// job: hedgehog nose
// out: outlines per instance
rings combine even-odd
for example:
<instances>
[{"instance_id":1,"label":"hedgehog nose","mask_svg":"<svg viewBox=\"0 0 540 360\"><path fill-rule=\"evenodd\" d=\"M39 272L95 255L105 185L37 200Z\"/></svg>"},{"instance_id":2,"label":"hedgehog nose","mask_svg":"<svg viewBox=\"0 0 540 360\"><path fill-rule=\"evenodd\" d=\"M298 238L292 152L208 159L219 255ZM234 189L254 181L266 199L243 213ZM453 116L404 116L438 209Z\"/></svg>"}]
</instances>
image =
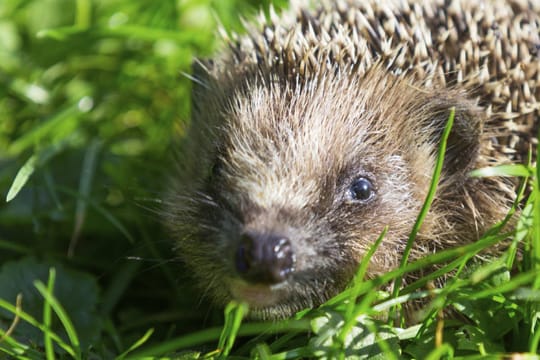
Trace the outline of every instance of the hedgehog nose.
<instances>
[{"instance_id":1,"label":"hedgehog nose","mask_svg":"<svg viewBox=\"0 0 540 360\"><path fill-rule=\"evenodd\" d=\"M255 233L244 233L241 238L239 247L236 254L236 268L240 275L247 281L251 283L264 284L276 284L284 281L294 270L295 256L289 239L279 236Z\"/></svg>"}]
</instances>

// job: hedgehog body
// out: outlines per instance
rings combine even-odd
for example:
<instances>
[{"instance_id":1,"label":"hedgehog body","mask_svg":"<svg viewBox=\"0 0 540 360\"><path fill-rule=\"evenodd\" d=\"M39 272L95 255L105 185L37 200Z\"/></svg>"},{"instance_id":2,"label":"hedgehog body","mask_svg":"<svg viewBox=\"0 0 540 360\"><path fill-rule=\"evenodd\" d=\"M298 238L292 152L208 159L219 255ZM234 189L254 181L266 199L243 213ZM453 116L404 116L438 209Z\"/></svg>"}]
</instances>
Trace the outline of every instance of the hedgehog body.
<instances>
[{"instance_id":1,"label":"hedgehog body","mask_svg":"<svg viewBox=\"0 0 540 360\"><path fill-rule=\"evenodd\" d=\"M182 159L172 181L164 213L168 226L177 239L179 252L205 291L220 305L234 299L248 302L253 317L276 318L289 316L302 308L316 306L342 290L351 279L360 261L387 225L389 230L370 262L367 276L374 277L398 266L409 235L428 190L442 132L452 107L456 109L455 123L449 138L442 176L433 205L413 246L411 260L435 251L475 241L490 225L503 218L515 198L514 184L504 179L472 178L467 175L474 168L524 161L531 146L536 146L540 105L540 4L532 1L479 1L345 0L312 6L294 2L290 11L248 26L248 35L226 37L224 48L215 59L197 64L192 127L184 141Z\"/></svg>"}]
</instances>

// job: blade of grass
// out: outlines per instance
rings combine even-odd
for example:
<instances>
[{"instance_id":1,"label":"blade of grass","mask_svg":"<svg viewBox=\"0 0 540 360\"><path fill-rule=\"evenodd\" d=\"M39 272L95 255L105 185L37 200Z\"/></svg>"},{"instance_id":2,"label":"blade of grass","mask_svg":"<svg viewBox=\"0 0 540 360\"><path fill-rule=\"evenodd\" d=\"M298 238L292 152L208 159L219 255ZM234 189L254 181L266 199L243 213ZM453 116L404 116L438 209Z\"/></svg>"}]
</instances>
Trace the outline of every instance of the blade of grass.
<instances>
[{"instance_id":1,"label":"blade of grass","mask_svg":"<svg viewBox=\"0 0 540 360\"><path fill-rule=\"evenodd\" d=\"M76 331L70 319L65 310L52 293L51 294L41 281L34 281L34 285L40 293L44 298L46 302L49 302L52 308L62 324L72 345L75 352L74 357L78 360L82 359L81 355L80 342L77 335Z\"/></svg>"},{"instance_id":2,"label":"blade of grass","mask_svg":"<svg viewBox=\"0 0 540 360\"><path fill-rule=\"evenodd\" d=\"M476 292L475 294L471 294L470 297L471 300L475 300L503 293L512 291L516 289L520 286L525 285L537 280L538 275L540 274L540 270L535 269L525 273L521 273L515 276L509 281L494 288L490 288L485 290Z\"/></svg>"},{"instance_id":3,"label":"blade of grass","mask_svg":"<svg viewBox=\"0 0 540 360\"><path fill-rule=\"evenodd\" d=\"M221 352L219 357L224 357L228 356L233 346L241 324L244 317L248 310L247 304L243 303L239 303L232 301L226 306L225 313L225 323L218 344L218 348Z\"/></svg>"},{"instance_id":4,"label":"blade of grass","mask_svg":"<svg viewBox=\"0 0 540 360\"><path fill-rule=\"evenodd\" d=\"M71 139L68 138L64 141L59 142L46 147L38 151L28 159L18 172L10 188L6 197L6 202L9 202L15 198L25 185L35 171L35 169L40 167L47 163L51 158L66 148Z\"/></svg>"},{"instance_id":5,"label":"blade of grass","mask_svg":"<svg viewBox=\"0 0 540 360\"><path fill-rule=\"evenodd\" d=\"M437 360L443 358L447 359L445 358L452 359L454 356L454 351L453 347L449 344L445 343L443 344L432 351L427 355L425 360Z\"/></svg>"},{"instance_id":6,"label":"blade of grass","mask_svg":"<svg viewBox=\"0 0 540 360\"><path fill-rule=\"evenodd\" d=\"M32 155L25 163L18 172L7 194L6 198L6 202L9 202L14 199L27 182L32 174L33 174L36 166L37 159L37 155Z\"/></svg>"},{"instance_id":7,"label":"blade of grass","mask_svg":"<svg viewBox=\"0 0 540 360\"><path fill-rule=\"evenodd\" d=\"M530 340L529 352L533 354L537 354L539 342L540 342L540 329L537 329L533 336L531 342Z\"/></svg>"},{"instance_id":8,"label":"blade of grass","mask_svg":"<svg viewBox=\"0 0 540 360\"><path fill-rule=\"evenodd\" d=\"M408 239L400 264L400 269L402 269L406 266L413 244L423 222L430 208L434 198L439 181L443 166L448 138L454 122L455 112L454 106L451 110L441 138L438 154L432 178L427 196ZM397 277L393 291L393 296L398 296L401 287L402 277Z\"/></svg>"},{"instance_id":9,"label":"blade of grass","mask_svg":"<svg viewBox=\"0 0 540 360\"><path fill-rule=\"evenodd\" d=\"M393 297L372 307L375 312L382 312L389 309L394 306L404 303L408 301L426 298L433 295L434 291L420 291L412 293L398 296L399 297ZM435 289L435 293L439 293L439 289Z\"/></svg>"},{"instance_id":10,"label":"blade of grass","mask_svg":"<svg viewBox=\"0 0 540 360\"><path fill-rule=\"evenodd\" d=\"M97 156L101 147L102 143L100 140L94 139L86 150L81 170L78 193L82 196L77 199L75 214L75 223L67 254L68 258L72 258L86 217L87 202L82 199L90 198L91 185L95 174L96 162Z\"/></svg>"},{"instance_id":11,"label":"blade of grass","mask_svg":"<svg viewBox=\"0 0 540 360\"><path fill-rule=\"evenodd\" d=\"M91 28L91 35L95 37L110 37L133 38L145 41L168 40L176 41L184 46L197 46L199 43L198 38L203 38L205 34L193 31L171 31L149 27L133 25L121 25L112 27L100 27L96 26ZM37 38L51 38L62 42L72 36L88 32L87 30L78 26L68 26L42 30L37 33Z\"/></svg>"},{"instance_id":12,"label":"blade of grass","mask_svg":"<svg viewBox=\"0 0 540 360\"><path fill-rule=\"evenodd\" d=\"M218 340L223 332L222 327L215 327L196 332L149 347L138 352L132 355L128 355L127 359L133 360L151 356L158 356L166 353L200 345ZM302 320L287 320L269 323L265 322L259 323L252 323L242 324L238 332L238 336L248 336L259 335L262 333L266 333L270 334L286 332L295 332L302 331L307 332L311 330L311 325L309 320L300 319Z\"/></svg>"},{"instance_id":13,"label":"blade of grass","mask_svg":"<svg viewBox=\"0 0 540 360\"><path fill-rule=\"evenodd\" d=\"M82 29L86 29L89 27L91 20L91 8L92 8L90 0L76 0L76 10L75 25Z\"/></svg>"},{"instance_id":14,"label":"blade of grass","mask_svg":"<svg viewBox=\"0 0 540 360\"><path fill-rule=\"evenodd\" d=\"M382 241L385 237L388 230L388 226L386 226L381 233L373 245L369 249L363 258L359 266L355 277L353 280L353 285L351 289L350 294L349 300L345 314L345 318L350 320L353 313L356 301L359 295L358 290L358 285L363 281L369 265L371 258L380 245Z\"/></svg>"},{"instance_id":15,"label":"blade of grass","mask_svg":"<svg viewBox=\"0 0 540 360\"><path fill-rule=\"evenodd\" d=\"M520 230L520 225L523 225L524 216L525 208L522 213L522 216L517 220L517 224L514 230L514 234L513 239L507 250L506 263L507 268L512 269L514 265L514 262L518 253L518 244L522 244L526 233L522 233L522 227ZM510 218L517 210L520 206L524 197L525 191L528 185L529 178L524 178L521 182L517 194L516 199L509 213L503 222L502 227L508 222Z\"/></svg>"},{"instance_id":16,"label":"blade of grass","mask_svg":"<svg viewBox=\"0 0 540 360\"><path fill-rule=\"evenodd\" d=\"M7 331L3 332L2 336L0 338L0 343L1 343L9 337L10 337L19 322L20 318L18 313L21 311L22 305L22 294L19 293L16 298L16 307L17 313L15 313L15 316L12 322Z\"/></svg>"},{"instance_id":17,"label":"blade of grass","mask_svg":"<svg viewBox=\"0 0 540 360\"><path fill-rule=\"evenodd\" d=\"M528 187L530 177L535 174L531 166L532 158L532 152L529 148L526 164L528 165L519 164L503 165L487 168L473 170L469 176L478 177L494 176L505 177L522 177L516 192L516 197L508 213L503 220L490 228L486 233L491 234L499 232L508 224L510 220L522 205L525 193ZM515 230L515 235L507 251L506 264L509 269L513 268L514 261L517 255L518 244L522 242L529 231L523 228L526 217L522 216L528 212L526 208L520 213L523 215L519 218Z\"/></svg>"},{"instance_id":18,"label":"blade of grass","mask_svg":"<svg viewBox=\"0 0 540 360\"><path fill-rule=\"evenodd\" d=\"M42 358L36 357L36 355L33 357L23 356L24 352L17 351L17 349L11 348L7 348L0 346L0 354L0 358L5 359L29 360L33 360L37 359L39 360ZM4 353L8 355L7 359L3 357L2 358L1 353Z\"/></svg>"},{"instance_id":19,"label":"blade of grass","mask_svg":"<svg viewBox=\"0 0 540 360\"><path fill-rule=\"evenodd\" d=\"M433 201L439 181L443 166L448 138L453 125L455 114L455 108L450 109L450 113L442 135L439 147L438 154L428 193L416 221L410 234L400 263L399 269L403 270L407 264L410 253L416 237ZM392 296L395 297L399 296L403 279L403 276L399 276L395 280ZM400 306L398 306L390 313L389 320L397 319L396 315L399 310Z\"/></svg>"},{"instance_id":20,"label":"blade of grass","mask_svg":"<svg viewBox=\"0 0 540 360\"><path fill-rule=\"evenodd\" d=\"M271 360L282 360L295 359L318 358L323 357L328 354L314 354L309 348L305 347L301 347L276 354L272 354L269 358Z\"/></svg>"},{"instance_id":21,"label":"blade of grass","mask_svg":"<svg viewBox=\"0 0 540 360\"><path fill-rule=\"evenodd\" d=\"M54 360L54 348L50 332L52 328L52 316L51 306L48 301L44 301L43 308L43 323L47 331L44 332L44 344L46 356L47 360ZM49 277L48 281L47 290L50 294L54 293L54 285L56 277L56 272L54 268L49 269Z\"/></svg>"},{"instance_id":22,"label":"blade of grass","mask_svg":"<svg viewBox=\"0 0 540 360\"><path fill-rule=\"evenodd\" d=\"M269 346L270 350L272 353L278 351L283 348L287 346L291 341L301 333L300 331L292 331L282 336L278 339L272 342Z\"/></svg>"},{"instance_id":23,"label":"blade of grass","mask_svg":"<svg viewBox=\"0 0 540 360\"><path fill-rule=\"evenodd\" d=\"M214 327L204 330L190 333L190 334L154 345L146 349L141 350L131 355L127 355L126 359L134 360L149 357L155 357L167 353L211 342L212 341L216 341L220 336L222 329L221 327Z\"/></svg>"},{"instance_id":24,"label":"blade of grass","mask_svg":"<svg viewBox=\"0 0 540 360\"><path fill-rule=\"evenodd\" d=\"M58 187L59 191L70 195L78 198L82 198L82 200L88 203L93 208L103 216L113 225L118 229L131 244L135 243L134 238L124 225L110 212L98 204L90 198L86 197L86 198L82 197L79 193L68 188L62 187Z\"/></svg>"},{"instance_id":25,"label":"blade of grass","mask_svg":"<svg viewBox=\"0 0 540 360\"><path fill-rule=\"evenodd\" d=\"M9 241L0 239L0 249L3 249L16 252L19 253L28 254L32 252L32 249L28 247L17 244L14 243Z\"/></svg>"},{"instance_id":26,"label":"blade of grass","mask_svg":"<svg viewBox=\"0 0 540 360\"><path fill-rule=\"evenodd\" d=\"M472 253L476 254L484 249L497 243L504 239L506 237L499 235L490 235L476 242L455 248L442 251L433 254L417 260L401 269L399 268L388 272L378 277L365 282L359 285L359 294L363 294L373 289L389 282L406 273L412 272L437 264L451 260L451 259L471 254ZM326 304L331 305L344 301L348 294L349 289L348 289L329 300Z\"/></svg>"},{"instance_id":27,"label":"blade of grass","mask_svg":"<svg viewBox=\"0 0 540 360\"><path fill-rule=\"evenodd\" d=\"M16 306L15 306L4 300L0 298L0 307L18 316L23 320L33 326L44 332L49 330L42 324L33 317L27 313L22 310L17 310ZM55 342L71 356L75 356L75 351L67 344L56 334L51 331L50 335Z\"/></svg>"},{"instance_id":28,"label":"blade of grass","mask_svg":"<svg viewBox=\"0 0 540 360\"><path fill-rule=\"evenodd\" d=\"M256 353L258 359L263 360L269 360L271 357L272 353L270 347L266 344L264 343L260 343L255 346L255 355Z\"/></svg>"},{"instance_id":29,"label":"blade of grass","mask_svg":"<svg viewBox=\"0 0 540 360\"><path fill-rule=\"evenodd\" d=\"M119 360L123 360L127 354L128 354L141 346L150 338L154 331L154 329L149 329L145 334L132 345L124 352L115 359Z\"/></svg>"},{"instance_id":30,"label":"blade of grass","mask_svg":"<svg viewBox=\"0 0 540 360\"><path fill-rule=\"evenodd\" d=\"M441 277L441 276L450 272L457 268L463 269L465 264L477 253L472 254L466 254L459 258L451 262L445 266L433 272L432 272L408 285L401 290L399 294L407 294L425 286L426 284L435 279ZM458 279L457 275L454 279Z\"/></svg>"},{"instance_id":31,"label":"blade of grass","mask_svg":"<svg viewBox=\"0 0 540 360\"><path fill-rule=\"evenodd\" d=\"M475 177L494 177L492 176L501 177L528 177L531 175L531 171L529 167L525 165L521 164L508 164L504 165L500 165L496 166L477 169L470 172L470 176Z\"/></svg>"},{"instance_id":32,"label":"blade of grass","mask_svg":"<svg viewBox=\"0 0 540 360\"><path fill-rule=\"evenodd\" d=\"M373 302L377 295L375 291L369 293L362 297L361 303L357 306L355 312L356 299L360 296L359 286L362 282L365 276L371 258L380 245L382 241L385 237L389 227L385 227L375 242L370 248L360 263L357 273L353 281L353 287L351 288L346 311L344 317L345 323L337 337L340 345L344 346L346 337L353 328L357 321L357 317L362 313L366 312L369 305ZM344 348L340 354L340 358L344 358L345 354Z\"/></svg>"},{"instance_id":33,"label":"blade of grass","mask_svg":"<svg viewBox=\"0 0 540 360\"><path fill-rule=\"evenodd\" d=\"M536 176L533 187L533 190L530 196L532 200L533 208L534 215L532 220L533 224L531 235L531 243L534 255L532 263L536 269L540 269L540 187L540 167L536 163ZM540 278L537 278L534 285L535 289L540 288ZM536 150L537 152L537 156L540 155L540 143L538 141ZM540 136L540 129L538 135L536 136Z\"/></svg>"}]
</instances>

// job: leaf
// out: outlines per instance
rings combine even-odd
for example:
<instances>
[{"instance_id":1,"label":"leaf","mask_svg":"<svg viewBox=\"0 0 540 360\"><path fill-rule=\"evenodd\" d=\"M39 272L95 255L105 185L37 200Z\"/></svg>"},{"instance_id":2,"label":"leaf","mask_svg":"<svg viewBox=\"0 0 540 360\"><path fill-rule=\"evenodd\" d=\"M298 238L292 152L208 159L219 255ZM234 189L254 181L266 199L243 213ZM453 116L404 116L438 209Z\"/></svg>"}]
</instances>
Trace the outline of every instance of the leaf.
<instances>
[{"instance_id":1,"label":"leaf","mask_svg":"<svg viewBox=\"0 0 540 360\"><path fill-rule=\"evenodd\" d=\"M356 360L365 359L388 359L400 353L399 340L392 328L377 320L367 317L360 317L345 338L343 346L344 355L346 359ZM312 320L312 330L317 335L310 339L309 345L314 355L323 359L327 359L334 358L340 346L335 340L339 334L344 323L343 317L339 313L333 312L328 312L323 315Z\"/></svg>"},{"instance_id":2,"label":"leaf","mask_svg":"<svg viewBox=\"0 0 540 360\"><path fill-rule=\"evenodd\" d=\"M154 331L154 329L149 329L144 335L133 344L123 353L117 357L117 360L119 360L124 359L127 354L133 351L141 346L150 338Z\"/></svg>"},{"instance_id":3,"label":"leaf","mask_svg":"<svg viewBox=\"0 0 540 360\"><path fill-rule=\"evenodd\" d=\"M519 322L523 317L523 310L520 309L519 305L501 296L494 296L487 298L471 300L472 295L478 292L475 288L463 293L460 299L452 304L458 311L468 317L479 329L483 329L487 338L491 341L495 342L500 341L502 337L513 329L517 328Z\"/></svg>"},{"instance_id":4,"label":"leaf","mask_svg":"<svg viewBox=\"0 0 540 360\"><path fill-rule=\"evenodd\" d=\"M29 158L18 172L10 188L6 197L6 202L9 202L14 199L24 186L37 168L44 165L47 161L66 147L69 142L69 139L49 146L42 149L41 151L37 152Z\"/></svg>"},{"instance_id":5,"label":"leaf","mask_svg":"<svg viewBox=\"0 0 540 360\"><path fill-rule=\"evenodd\" d=\"M75 223L68 251L68 256L73 256L86 217L87 203L84 199L89 198L90 194L92 181L95 175L96 161L99 152L102 144L100 140L94 139L87 148L83 162L79 185L79 193L81 196L77 200L75 215Z\"/></svg>"},{"instance_id":6,"label":"leaf","mask_svg":"<svg viewBox=\"0 0 540 360\"><path fill-rule=\"evenodd\" d=\"M41 281L36 280L34 283L35 286L44 298L47 305L44 307L48 307L53 310L59 319L73 347L76 351L75 357L77 360L81 359L80 352L80 342L76 331L70 318L65 310L56 298L52 293L52 287L47 288ZM54 269L50 269L50 276L51 278L55 275L51 275L55 272Z\"/></svg>"},{"instance_id":7,"label":"leaf","mask_svg":"<svg viewBox=\"0 0 540 360\"><path fill-rule=\"evenodd\" d=\"M471 325L465 325L456 332L457 344L457 350L466 350L480 352L486 351L490 353L502 353L506 350L502 344L492 341L486 334L482 329L475 327Z\"/></svg>"},{"instance_id":8,"label":"leaf","mask_svg":"<svg viewBox=\"0 0 540 360\"><path fill-rule=\"evenodd\" d=\"M0 270L0 298L12 303L19 293L23 293L22 309L36 319L41 319L44 305L43 297L34 285L35 280L47 283L50 267L56 267L56 277L54 295L59 304L64 308L81 340L81 347L84 348L93 343L98 338L102 324L97 314L98 295L99 291L97 284L94 278L86 274L77 272L66 268L59 264L46 264L29 257L21 260L5 263ZM14 331L14 336L24 338L29 342L43 346L43 336L40 330L25 322L21 322ZM52 330L66 340L68 335L59 321L53 323ZM11 320L14 315L0 308L0 319Z\"/></svg>"},{"instance_id":9,"label":"leaf","mask_svg":"<svg viewBox=\"0 0 540 360\"><path fill-rule=\"evenodd\" d=\"M34 172L36 166L37 156L33 155L27 160L23 166L18 172L10 188L6 197L6 202L9 202L16 197L16 196L28 181L30 177Z\"/></svg>"}]
</instances>

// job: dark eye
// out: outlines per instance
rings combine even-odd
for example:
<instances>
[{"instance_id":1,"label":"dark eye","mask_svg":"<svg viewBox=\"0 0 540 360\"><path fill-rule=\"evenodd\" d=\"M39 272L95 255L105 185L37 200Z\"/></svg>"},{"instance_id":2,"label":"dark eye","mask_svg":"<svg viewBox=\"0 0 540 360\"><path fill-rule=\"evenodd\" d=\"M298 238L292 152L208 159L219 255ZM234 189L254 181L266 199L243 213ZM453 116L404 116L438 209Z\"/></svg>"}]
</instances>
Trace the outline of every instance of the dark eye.
<instances>
[{"instance_id":1,"label":"dark eye","mask_svg":"<svg viewBox=\"0 0 540 360\"><path fill-rule=\"evenodd\" d=\"M212 165L211 170L211 176L213 177L217 177L221 172L222 167L222 163L220 160L216 160L216 162Z\"/></svg>"},{"instance_id":2,"label":"dark eye","mask_svg":"<svg viewBox=\"0 0 540 360\"><path fill-rule=\"evenodd\" d=\"M217 158L213 164L212 165L209 176L209 180L212 181L216 181L216 179L220 176L222 172L223 164L221 159Z\"/></svg>"},{"instance_id":3,"label":"dark eye","mask_svg":"<svg viewBox=\"0 0 540 360\"><path fill-rule=\"evenodd\" d=\"M349 193L352 200L362 201L364 202L370 200L374 196L375 192L374 188L371 182L367 178L361 177L354 180L349 189Z\"/></svg>"}]
</instances>

